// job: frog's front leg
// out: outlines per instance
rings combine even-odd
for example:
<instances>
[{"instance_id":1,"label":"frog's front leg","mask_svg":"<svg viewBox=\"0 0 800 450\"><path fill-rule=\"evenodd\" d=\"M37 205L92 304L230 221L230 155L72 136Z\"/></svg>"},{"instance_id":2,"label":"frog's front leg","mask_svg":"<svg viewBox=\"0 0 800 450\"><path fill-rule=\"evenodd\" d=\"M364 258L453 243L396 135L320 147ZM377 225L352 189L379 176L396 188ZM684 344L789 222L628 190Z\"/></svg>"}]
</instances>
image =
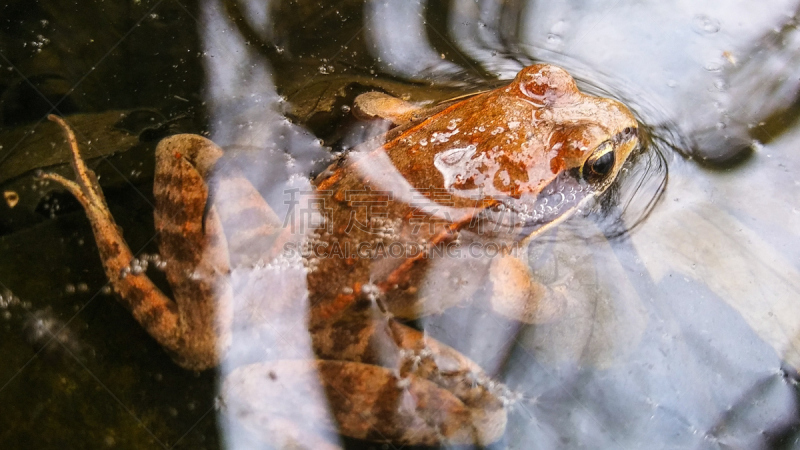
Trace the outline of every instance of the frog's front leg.
<instances>
[{"instance_id":1,"label":"frog's front leg","mask_svg":"<svg viewBox=\"0 0 800 450\"><path fill-rule=\"evenodd\" d=\"M200 370L216 365L227 343L231 289L225 277L229 271L227 246L215 207L206 209L208 189L202 177L222 153L213 143L198 136L180 135L163 140L157 147L157 170L154 191L156 199L156 228L160 235L160 250L166 263L166 274L175 295L175 301L164 295L145 274L131 271L132 253L110 213L95 175L82 160L74 133L67 123L59 117L51 115L49 119L59 124L63 129L72 153L72 162L77 178L74 182L55 174L44 174L43 178L59 182L78 199L87 213L106 274L114 290L135 318L173 357L178 364L187 369Z\"/></svg>"},{"instance_id":2,"label":"frog's front leg","mask_svg":"<svg viewBox=\"0 0 800 450\"><path fill-rule=\"evenodd\" d=\"M548 287L538 282L532 272L528 262L528 241L523 241L517 251L510 254L499 254L490 262L489 277L491 283L490 304L492 310L497 313L516 321L531 324L551 322L563 316L566 305L565 299L551 291Z\"/></svg>"}]
</instances>

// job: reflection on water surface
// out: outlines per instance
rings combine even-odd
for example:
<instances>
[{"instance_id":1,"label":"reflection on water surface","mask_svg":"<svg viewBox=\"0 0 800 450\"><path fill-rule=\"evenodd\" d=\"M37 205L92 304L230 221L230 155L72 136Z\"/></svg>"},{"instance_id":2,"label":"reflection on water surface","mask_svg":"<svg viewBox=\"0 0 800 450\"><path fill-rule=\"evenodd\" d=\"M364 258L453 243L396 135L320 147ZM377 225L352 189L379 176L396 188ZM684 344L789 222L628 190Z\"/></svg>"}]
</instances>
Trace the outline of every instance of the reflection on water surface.
<instances>
[{"instance_id":1,"label":"reflection on water surface","mask_svg":"<svg viewBox=\"0 0 800 450\"><path fill-rule=\"evenodd\" d=\"M522 255L527 265L510 264L485 281L444 260L435 272L464 278L450 293L497 290L507 299L521 292L548 300L535 324L522 324L520 309L491 312L474 301L407 323L476 361L509 407L507 430L496 446L548 448L587 445L600 448L638 447L660 441L663 447L712 446L787 448L795 441L799 322L797 309L800 213L793 148L796 142L797 38L792 1L774 1L762 8L707 2L694 5L599 2L591 6L526 2L339 2L322 8L314 2L174 1L72 6L11 1L0 13L0 180L5 199L0 216L0 308L4 364L0 365L0 441L7 447L49 448L65 443L78 447L263 447L252 422L261 409L296 412L305 428L330 426L330 418L309 405L327 403L311 381L293 405L248 403L251 421L230 414L231 402L217 395L226 373L292 349L294 358L312 359L308 333L290 321L252 328L282 291L303 291L306 276L277 271L281 279L260 281L248 309L234 311L244 333L233 340L255 342L252 348L235 347L223 369L197 374L180 369L109 294L85 216L72 197L33 177L38 168L72 177L60 130L42 119L52 111L69 116L129 245L159 287L170 290L160 266L152 221L154 145L163 137L182 132L203 133L225 149L224 165L240 169L283 220L292 207L284 190L310 191L308 175L320 174L336 155L387 129L355 121L350 114L356 95L376 89L424 106L469 93L494 88L536 60L566 67L586 92L623 101L637 116L644 145L605 195L560 226L538 236ZM533 275L520 289L509 275L530 267ZM344 438L342 446L369 448L371 444ZM264 369L260 375L282 381L285 374ZM270 268L256 257L243 267ZM294 425L277 422L291 439ZM445 292L434 282L422 290Z\"/></svg>"}]
</instances>

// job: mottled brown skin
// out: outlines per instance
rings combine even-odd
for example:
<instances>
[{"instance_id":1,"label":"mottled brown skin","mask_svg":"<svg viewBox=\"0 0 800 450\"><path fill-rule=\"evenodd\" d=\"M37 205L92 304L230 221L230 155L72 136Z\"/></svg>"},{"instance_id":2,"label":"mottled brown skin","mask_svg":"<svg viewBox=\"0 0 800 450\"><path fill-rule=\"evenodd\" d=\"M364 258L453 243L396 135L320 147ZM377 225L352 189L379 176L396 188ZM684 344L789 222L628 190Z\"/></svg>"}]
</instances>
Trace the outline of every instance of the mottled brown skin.
<instances>
[{"instance_id":1,"label":"mottled brown skin","mask_svg":"<svg viewBox=\"0 0 800 450\"><path fill-rule=\"evenodd\" d=\"M307 293L308 309L304 314L316 360L294 360L288 344L276 360L241 367L229 374L222 390L231 415L247 416L264 438L289 445L301 437L289 424L312 420L351 437L402 444L491 443L501 436L505 427L508 392L462 354L395 320L439 312L471 296L489 278L496 286L491 303L499 313L527 322L546 320L558 313L528 292L531 285L526 264L513 256L431 257L445 245L464 250L471 244L524 242L569 216L580 204L607 188L637 143L635 119L621 103L581 94L569 74L553 66L537 65L522 70L510 85L434 109L429 117L400 101L382 102L379 94L359 101L370 106L366 116L380 116L402 124L379 143L368 142L314 180L317 203L323 205L326 223L298 241L242 175L232 170L213 176L215 204L208 206L207 177L222 151L211 142L195 135L175 135L159 143L154 191L161 252L175 300L165 297L144 274L130 273L131 253L109 213L94 174L82 163L74 136L64 120L50 116L65 129L73 154L77 183L49 173L45 177L63 184L80 200L89 217L108 279L134 317L183 367L199 371L217 365L230 346L234 295L256 298L265 294L238 274L257 273L258 261L280 261L283 246L296 243L327 248L363 243L415 246L415 255L338 258L318 257L293 271L305 277L305 291L295 295L280 277L262 314L276 321ZM330 414L305 404L292 408L290 395L272 385L276 379L302 390L305 382L320 383L328 398ZM371 220L354 191L380 202L381 207ZM381 104L391 105L396 110L383 113ZM267 412L259 417L253 410L262 406Z\"/></svg>"},{"instance_id":2,"label":"mottled brown skin","mask_svg":"<svg viewBox=\"0 0 800 450\"><path fill-rule=\"evenodd\" d=\"M351 162L315 180L326 205L335 205L331 212L332 233L322 235L323 240L354 244L375 238L373 234L356 229L345 230L351 214L361 217L367 211L342 200L345 192L362 190L367 186L376 191L391 191L396 200L388 203L385 216L404 219L393 228L397 237L386 242L387 247L393 241L435 247L462 237L462 246L487 238L474 232L482 223L481 213L489 206L531 201L562 172L581 167L599 145L606 141L619 142L613 169L593 186L594 193L603 192L636 144L636 122L625 107L616 101L588 96L580 93L571 77L561 69L540 65L524 69L511 85L458 102L412 127L374 151L366 151ZM349 287L358 294L358 285L371 277L386 295L388 307L397 317L412 318L442 310L468 297L471 291L436 292L438 298L420 298L417 292L432 260L421 255L415 259L355 260L348 271L337 270L338 260L321 260L320 270L309 275L310 286L320 307L316 311L329 315L358 298L356 293L346 300L340 289ZM485 157L483 167L448 190L434 160L447 150L475 145L475 158ZM444 191L450 194L446 199L452 208L449 221L426 215L424 227L407 218L420 216L419 206L407 200L424 195L433 203L436 195ZM484 261L469 261L478 268L470 270L462 266L463 278L474 278L474 273L485 273ZM495 236L488 238L517 240L531 236ZM478 197L473 196L472 186L479 184L484 190ZM452 134L446 142L434 142L437 135ZM497 180L503 170L508 174L508 185ZM485 179L482 184L474 180L481 177ZM506 131L492 133L501 127Z\"/></svg>"}]
</instances>

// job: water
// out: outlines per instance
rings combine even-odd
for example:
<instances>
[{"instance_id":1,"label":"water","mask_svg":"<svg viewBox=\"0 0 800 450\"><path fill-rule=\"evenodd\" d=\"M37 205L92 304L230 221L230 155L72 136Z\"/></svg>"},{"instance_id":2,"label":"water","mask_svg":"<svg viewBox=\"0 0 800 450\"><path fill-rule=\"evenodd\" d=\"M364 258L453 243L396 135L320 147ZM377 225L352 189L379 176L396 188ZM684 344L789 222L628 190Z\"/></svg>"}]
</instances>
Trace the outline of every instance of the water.
<instances>
[{"instance_id":1,"label":"water","mask_svg":"<svg viewBox=\"0 0 800 450\"><path fill-rule=\"evenodd\" d=\"M277 2L270 10L263 2L167 1L74 5L9 1L0 11L0 216L0 446L6 448L261 448L258 437L220 415L217 372L193 373L180 369L111 296L82 210L68 194L54 193L33 174L38 168L71 176L58 129L43 118L49 111L69 115L87 155L99 176L113 213L133 251L157 254L152 221L153 150L160 138L179 132L203 133L222 146L284 218L284 187L305 188L305 175L322 171L335 151L354 146L377 130L352 131L349 110L356 93L378 88L411 101L435 101L494 87L534 60L557 64L574 74L583 90L615 98L630 106L646 130L646 148L601 201L535 242L526 258L536 277L530 291L542 296L555 313L544 323L529 326L470 305L417 321L429 334L469 356L509 389L510 412L507 433L493 448L595 448L688 447L793 448L797 438L797 369L800 365L800 239L797 104L800 49L793 2L774 0L760 7L715 1L648 4L613 0L583 6L573 2L338 2L321 8L314 2ZM162 272L149 268L147 272L168 290ZM371 448L370 444L347 439L348 448ZM457 280L459 275L446 266L443 280Z\"/></svg>"}]
</instances>

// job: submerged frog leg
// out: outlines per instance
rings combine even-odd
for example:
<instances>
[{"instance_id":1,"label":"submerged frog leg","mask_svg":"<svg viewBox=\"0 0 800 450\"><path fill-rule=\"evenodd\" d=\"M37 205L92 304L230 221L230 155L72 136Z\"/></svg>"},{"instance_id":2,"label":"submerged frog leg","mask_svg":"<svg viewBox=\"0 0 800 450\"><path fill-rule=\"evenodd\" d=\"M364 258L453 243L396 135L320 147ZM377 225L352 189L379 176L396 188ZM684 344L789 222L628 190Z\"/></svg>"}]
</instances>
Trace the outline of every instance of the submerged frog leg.
<instances>
[{"instance_id":1,"label":"submerged frog leg","mask_svg":"<svg viewBox=\"0 0 800 450\"><path fill-rule=\"evenodd\" d=\"M167 297L143 274L132 273L129 266L134 256L122 236L122 231L116 224L110 213L94 172L85 165L80 155L76 138L68 124L60 117L49 115L48 119L57 123L63 129L72 153L72 164L77 177L77 181L72 181L55 174L42 174L43 178L57 182L65 187L82 204L91 223L92 229L106 274L113 288L119 295L123 304L130 310L137 321L165 348L177 350L180 344L179 314L175 303Z\"/></svg>"},{"instance_id":2,"label":"submerged frog leg","mask_svg":"<svg viewBox=\"0 0 800 450\"><path fill-rule=\"evenodd\" d=\"M357 313L311 329L314 350L319 360L275 360L237 368L227 376L221 393L227 414L268 442L294 442L302 435L306 448L317 448L310 444L328 433L338 433L350 437L399 445L488 444L500 438L505 430L507 418L505 407L512 399L507 388L486 375L478 365L455 350L417 331L391 319L366 317Z\"/></svg>"},{"instance_id":3,"label":"submerged frog leg","mask_svg":"<svg viewBox=\"0 0 800 450\"><path fill-rule=\"evenodd\" d=\"M178 230L157 222L163 259L167 262L166 271L176 297L175 302L163 294L144 273L133 273L130 268L133 255L109 211L95 174L83 163L73 131L63 119L52 115L48 117L63 128L72 152L72 163L78 179L74 182L55 174L44 174L44 178L60 183L80 201L88 216L107 277L121 301L148 333L170 353L178 364L187 369L200 370L216 365L226 342L225 322L228 318L217 305L229 303L230 289L222 275L227 273L227 250L215 209L211 208L206 215L206 224L202 225L207 191L199 174L185 157L175 157L169 145L158 144L157 154L170 153L175 159L172 169L179 172L174 176L165 178L164 173L157 173L154 191L157 200L156 217L166 217L162 211L171 207L170 223L181 223ZM209 163L206 156L200 163ZM181 278L180 284L172 283Z\"/></svg>"},{"instance_id":4,"label":"submerged frog leg","mask_svg":"<svg viewBox=\"0 0 800 450\"><path fill-rule=\"evenodd\" d=\"M551 295L546 287L537 282L534 278L527 260L527 245L519 247L526 249L518 254L502 254L493 259L490 266L489 275L492 286L490 302L493 311L516 321L532 324L550 322L562 316L565 308L565 302L559 297Z\"/></svg>"},{"instance_id":5,"label":"submerged frog leg","mask_svg":"<svg viewBox=\"0 0 800 450\"><path fill-rule=\"evenodd\" d=\"M156 148L156 168L153 192L156 202L154 213L155 228L159 235L159 249L163 260L167 262L165 270L179 314L181 333L180 349L172 357L185 368L202 369L215 366L230 344L230 324L232 320L232 291L229 280L230 269L228 246L216 205L208 206L209 190L206 180L223 151L209 140L196 135L182 134L168 137L161 141Z\"/></svg>"},{"instance_id":6,"label":"submerged frog leg","mask_svg":"<svg viewBox=\"0 0 800 450\"><path fill-rule=\"evenodd\" d=\"M498 440L505 427L505 412L501 409L489 412L471 408L453 394L427 379L413 375L400 376L395 370L364 363L324 360L283 360L263 362L238 368L227 377L222 389L224 404L228 414L236 418L265 441L276 443L296 440L298 434L307 440L310 435L322 436L326 433L340 433L349 437L398 445L484 444ZM307 442L307 448L317 448Z\"/></svg>"},{"instance_id":7,"label":"submerged frog leg","mask_svg":"<svg viewBox=\"0 0 800 450\"><path fill-rule=\"evenodd\" d=\"M320 381L328 397L330 409L342 434L362 439L418 445L463 444L487 444L500 438L504 432L506 420L505 404L510 396L507 389L487 376L477 364L455 350L395 320L383 318L364 319L350 316L311 330L315 353L325 361L317 362Z\"/></svg>"},{"instance_id":8,"label":"submerged frog leg","mask_svg":"<svg viewBox=\"0 0 800 450\"><path fill-rule=\"evenodd\" d=\"M205 349L207 356L218 359L230 346L234 307L233 292L236 287L238 297L263 296L264 291L242 292L242 274L252 273L249 269L271 251L275 236L281 228L281 222L256 189L235 166L216 164L223 152L215 143L199 135L183 134L169 137L161 141L156 150L156 170L154 188L156 203L154 215L156 229L160 235L160 251L163 259L167 261L166 274L180 312L186 340L183 345L193 357L195 365L213 366L216 362L210 358L202 359L201 350ZM232 269L241 269L238 276L232 275Z\"/></svg>"}]
</instances>

